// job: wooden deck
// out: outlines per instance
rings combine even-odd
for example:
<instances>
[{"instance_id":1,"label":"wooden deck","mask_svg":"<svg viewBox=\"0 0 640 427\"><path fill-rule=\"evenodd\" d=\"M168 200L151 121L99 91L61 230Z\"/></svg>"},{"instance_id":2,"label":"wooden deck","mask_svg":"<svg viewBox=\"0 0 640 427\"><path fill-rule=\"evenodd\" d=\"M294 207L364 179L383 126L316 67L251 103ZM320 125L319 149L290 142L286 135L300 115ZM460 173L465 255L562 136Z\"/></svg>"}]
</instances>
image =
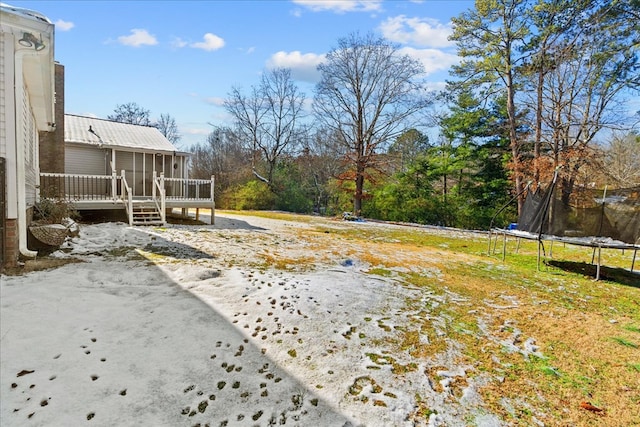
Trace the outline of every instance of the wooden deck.
<instances>
[{"instance_id":1,"label":"wooden deck","mask_svg":"<svg viewBox=\"0 0 640 427\"><path fill-rule=\"evenodd\" d=\"M173 178L166 178L162 175L156 176L149 182L138 185L135 194L125 177L125 170L119 175L115 173L111 175L83 175L48 173L40 173L40 197L64 200L73 205L76 210L111 210L124 209L127 213L130 225L141 224L166 224L166 211L177 208L185 210L191 208L211 209L211 223L214 223L215 204L214 199L214 176L210 180Z\"/></svg>"}]
</instances>

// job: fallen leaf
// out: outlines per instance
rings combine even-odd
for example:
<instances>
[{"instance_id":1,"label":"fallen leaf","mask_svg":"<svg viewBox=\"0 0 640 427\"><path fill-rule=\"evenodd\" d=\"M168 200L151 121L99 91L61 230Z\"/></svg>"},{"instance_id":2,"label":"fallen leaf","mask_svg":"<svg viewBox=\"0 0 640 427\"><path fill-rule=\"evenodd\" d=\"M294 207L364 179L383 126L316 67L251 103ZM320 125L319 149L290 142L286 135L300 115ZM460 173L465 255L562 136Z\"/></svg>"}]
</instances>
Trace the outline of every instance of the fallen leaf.
<instances>
[{"instance_id":1,"label":"fallen leaf","mask_svg":"<svg viewBox=\"0 0 640 427\"><path fill-rule=\"evenodd\" d=\"M599 412L603 412L604 410L595 406L594 406L589 402L581 402L580 405L581 408L594 412L599 413Z\"/></svg>"},{"instance_id":2,"label":"fallen leaf","mask_svg":"<svg viewBox=\"0 0 640 427\"><path fill-rule=\"evenodd\" d=\"M25 375L30 374L34 372L34 370L21 370L17 375L17 377L20 377Z\"/></svg>"}]
</instances>

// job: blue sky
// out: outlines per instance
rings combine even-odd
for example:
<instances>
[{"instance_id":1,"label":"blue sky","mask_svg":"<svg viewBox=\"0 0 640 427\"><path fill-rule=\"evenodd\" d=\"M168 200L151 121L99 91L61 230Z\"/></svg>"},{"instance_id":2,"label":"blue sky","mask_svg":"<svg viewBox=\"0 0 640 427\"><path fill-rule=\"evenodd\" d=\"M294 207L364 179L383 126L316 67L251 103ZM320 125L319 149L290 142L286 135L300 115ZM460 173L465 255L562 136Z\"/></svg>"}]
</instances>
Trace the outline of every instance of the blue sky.
<instances>
[{"instance_id":1,"label":"blue sky","mask_svg":"<svg viewBox=\"0 0 640 427\"><path fill-rule=\"evenodd\" d=\"M456 62L455 47L446 40L451 31L450 19L473 6L473 1L453 0L293 0L132 1L18 1L2 0L10 5L35 10L47 16L56 26L55 58L66 67L65 112L105 118L120 104L134 102L150 111L153 120L166 112L175 118L182 137L181 148L186 149L196 143L203 142L213 126L231 125L230 119L220 104L234 86L246 89L258 84L260 73L273 67L290 67L298 85L310 99L318 77L315 68L327 52L337 45L338 39L356 31L363 33L372 32L400 45L404 51L422 61L434 88L442 86L450 65Z\"/></svg>"}]
</instances>

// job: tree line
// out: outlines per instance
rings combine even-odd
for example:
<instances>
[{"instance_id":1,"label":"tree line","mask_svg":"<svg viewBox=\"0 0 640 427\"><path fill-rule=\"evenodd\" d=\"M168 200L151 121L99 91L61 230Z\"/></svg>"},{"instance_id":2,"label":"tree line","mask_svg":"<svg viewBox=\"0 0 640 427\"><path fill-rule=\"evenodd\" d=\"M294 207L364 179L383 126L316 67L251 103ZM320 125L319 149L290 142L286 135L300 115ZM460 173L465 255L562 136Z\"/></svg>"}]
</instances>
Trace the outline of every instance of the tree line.
<instances>
[{"instance_id":1,"label":"tree line","mask_svg":"<svg viewBox=\"0 0 640 427\"><path fill-rule=\"evenodd\" d=\"M453 19L453 35L461 62L451 69L446 91L428 91L421 62L401 53L399 46L371 34L353 33L339 40L318 69L320 76L313 95L311 113L304 107L308 97L296 86L288 69L267 70L247 92L234 86L223 104L234 121L227 126L216 127L204 142L193 147L192 173L195 178L216 177L216 206L233 209L268 209L335 214L350 210L355 216L470 228L487 228L492 221L507 223L515 220L527 189L533 191L557 172L563 201L568 202L580 187L605 185L624 187L640 186L640 135L637 127L640 114L630 117L627 101L640 90L639 29L640 0L476 0L475 6ZM512 199L518 202L495 218L495 213ZM438 128L436 140L429 140L427 128Z\"/></svg>"}]
</instances>

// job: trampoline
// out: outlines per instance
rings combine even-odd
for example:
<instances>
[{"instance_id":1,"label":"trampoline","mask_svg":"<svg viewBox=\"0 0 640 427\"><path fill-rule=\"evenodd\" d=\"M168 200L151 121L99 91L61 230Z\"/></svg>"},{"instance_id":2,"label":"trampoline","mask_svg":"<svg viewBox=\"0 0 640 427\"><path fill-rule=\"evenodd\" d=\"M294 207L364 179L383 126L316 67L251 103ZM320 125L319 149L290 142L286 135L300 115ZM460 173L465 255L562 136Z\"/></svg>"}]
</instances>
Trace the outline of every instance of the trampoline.
<instances>
[{"instance_id":1,"label":"trampoline","mask_svg":"<svg viewBox=\"0 0 640 427\"><path fill-rule=\"evenodd\" d=\"M540 186L534 191L530 191L530 185L525 190L527 194L517 223L507 228L489 228L489 253L495 253L498 237L503 236L503 260L505 260L507 235L518 239L518 249L520 239L534 240L538 242L538 269L546 252L543 241L550 242L550 257L552 253L553 242L593 248L591 263L596 265L596 280L600 279L602 249L632 250L631 273L634 269L637 253L640 248L640 187L625 189L610 189L576 188L569 197L556 192L558 174L556 170L553 180L545 189ZM503 210L505 206L495 216Z\"/></svg>"}]
</instances>

